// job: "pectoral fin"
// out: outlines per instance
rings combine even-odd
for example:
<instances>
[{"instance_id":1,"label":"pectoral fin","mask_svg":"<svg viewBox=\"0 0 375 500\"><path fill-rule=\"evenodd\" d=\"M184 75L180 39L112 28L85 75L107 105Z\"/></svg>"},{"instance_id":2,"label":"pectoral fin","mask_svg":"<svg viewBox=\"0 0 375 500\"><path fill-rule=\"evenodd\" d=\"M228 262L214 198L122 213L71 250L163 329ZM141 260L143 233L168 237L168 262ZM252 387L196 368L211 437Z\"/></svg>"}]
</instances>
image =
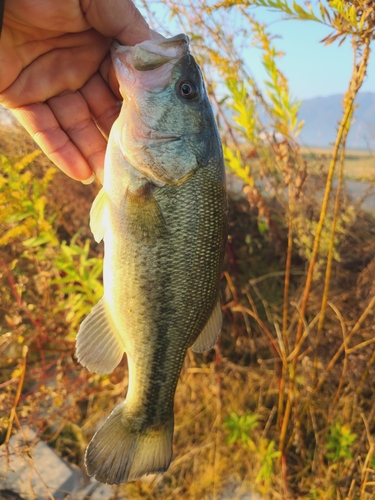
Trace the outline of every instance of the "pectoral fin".
<instances>
[{"instance_id":1,"label":"pectoral fin","mask_svg":"<svg viewBox=\"0 0 375 500\"><path fill-rule=\"evenodd\" d=\"M123 356L125 349L123 342L112 321L108 313L104 297L93 307L90 314L82 323L79 330L76 341L76 354L79 362L90 371L103 374L111 372L119 363Z\"/></svg>"},{"instance_id":2,"label":"pectoral fin","mask_svg":"<svg viewBox=\"0 0 375 500\"><path fill-rule=\"evenodd\" d=\"M95 241L99 243L104 237L106 224L106 208L108 201L108 196L103 187L96 197L93 203L90 213L90 227L95 239Z\"/></svg>"},{"instance_id":3,"label":"pectoral fin","mask_svg":"<svg viewBox=\"0 0 375 500\"><path fill-rule=\"evenodd\" d=\"M214 309L203 330L194 343L191 347L193 351L198 353L207 351L211 349L215 344L220 333L222 325L222 315L220 301L219 299Z\"/></svg>"},{"instance_id":4,"label":"pectoral fin","mask_svg":"<svg viewBox=\"0 0 375 500\"><path fill-rule=\"evenodd\" d=\"M125 209L125 230L138 240L143 240L149 243L155 239L161 237L166 234L167 230L166 224L160 208L152 192L152 188L150 184L146 184L143 188L134 193L129 190L127 191Z\"/></svg>"}]
</instances>

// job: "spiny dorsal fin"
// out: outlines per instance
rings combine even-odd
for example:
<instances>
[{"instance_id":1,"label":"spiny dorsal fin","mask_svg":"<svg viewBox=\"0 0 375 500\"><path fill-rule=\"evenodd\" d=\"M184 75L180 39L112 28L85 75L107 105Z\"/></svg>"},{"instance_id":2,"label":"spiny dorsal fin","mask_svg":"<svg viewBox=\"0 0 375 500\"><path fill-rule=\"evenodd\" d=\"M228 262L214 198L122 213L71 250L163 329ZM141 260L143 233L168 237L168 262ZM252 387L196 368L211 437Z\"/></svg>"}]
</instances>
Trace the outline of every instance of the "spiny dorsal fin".
<instances>
[{"instance_id":1,"label":"spiny dorsal fin","mask_svg":"<svg viewBox=\"0 0 375 500\"><path fill-rule=\"evenodd\" d=\"M163 215L159 206L152 192L152 187L149 183L133 194L129 189L126 194L125 215L125 225L126 231L139 241L151 242L156 238L161 237L167 233L167 229Z\"/></svg>"},{"instance_id":2,"label":"spiny dorsal fin","mask_svg":"<svg viewBox=\"0 0 375 500\"><path fill-rule=\"evenodd\" d=\"M111 372L118 365L122 358L125 350L125 346L119 334L116 330L108 314L104 296L93 308L90 314L82 323L79 330L76 341L76 354L79 362L90 371L103 374Z\"/></svg>"},{"instance_id":3,"label":"spiny dorsal fin","mask_svg":"<svg viewBox=\"0 0 375 500\"><path fill-rule=\"evenodd\" d=\"M215 344L220 333L222 325L222 314L221 309L220 300L218 299L217 303L212 313L203 330L194 343L191 347L193 351L198 353L207 351L211 349Z\"/></svg>"},{"instance_id":4,"label":"spiny dorsal fin","mask_svg":"<svg viewBox=\"0 0 375 500\"><path fill-rule=\"evenodd\" d=\"M95 241L99 243L104 237L106 225L106 208L108 201L108 196L103 187L99 192L95 199L91 208L90 215L90 227L95 239Z\"/></svg>"}]
</instances>

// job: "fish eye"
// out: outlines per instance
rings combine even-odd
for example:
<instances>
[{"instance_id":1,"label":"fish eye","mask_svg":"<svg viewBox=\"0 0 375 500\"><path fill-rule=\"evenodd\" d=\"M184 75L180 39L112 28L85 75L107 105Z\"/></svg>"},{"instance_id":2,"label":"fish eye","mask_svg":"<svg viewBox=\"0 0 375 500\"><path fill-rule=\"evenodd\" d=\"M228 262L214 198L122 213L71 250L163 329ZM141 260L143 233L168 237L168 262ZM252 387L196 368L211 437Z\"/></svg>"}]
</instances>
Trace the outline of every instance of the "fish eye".
<instances>
[{"instance_id":1,"label":"fish eye","mask_svg":"<svg viewBox=\"0 0 375 500\"><path fill-rule=\"evenodd\" d=\"M188 80L180 83L179 88L180 95L185 99L190 100L192 100L198 96L199 92L197 85L193 82Z\"/></svg>"}]
</instances>

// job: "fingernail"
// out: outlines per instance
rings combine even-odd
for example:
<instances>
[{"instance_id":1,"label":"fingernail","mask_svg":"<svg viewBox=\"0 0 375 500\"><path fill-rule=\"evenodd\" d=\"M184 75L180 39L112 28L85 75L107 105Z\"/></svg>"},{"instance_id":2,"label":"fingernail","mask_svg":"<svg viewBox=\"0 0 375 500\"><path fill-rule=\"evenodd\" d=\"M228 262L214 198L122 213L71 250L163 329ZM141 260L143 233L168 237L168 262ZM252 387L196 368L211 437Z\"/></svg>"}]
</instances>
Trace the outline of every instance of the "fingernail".
<instances>
[{"instance_id":1,"label":"fingernail","mask_svg":"<svg viewBox=\"0 0 375 500\"><path fill-rule=\"evenodd\" d=\"M95 174L93 172L88 179L80 181L85 185L88 185L92 183L93 183L93 182L95 178Z\"/></svg>"}]
</instances>

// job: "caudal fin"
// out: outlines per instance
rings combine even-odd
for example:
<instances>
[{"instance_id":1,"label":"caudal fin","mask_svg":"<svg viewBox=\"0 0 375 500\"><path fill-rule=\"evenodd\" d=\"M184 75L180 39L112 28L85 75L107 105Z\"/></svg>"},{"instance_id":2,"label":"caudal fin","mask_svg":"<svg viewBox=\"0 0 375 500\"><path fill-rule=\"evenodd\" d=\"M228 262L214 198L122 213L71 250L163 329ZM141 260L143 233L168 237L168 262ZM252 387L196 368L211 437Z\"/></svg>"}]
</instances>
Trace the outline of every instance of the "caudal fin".
<instances>
[{"instance_id":1,"label":"caudal fin","mask_svg":"<svg viewBox=\"0 0 375 500\"><path fill-rule=\"evenodd\" d=\"M137 432L131 429L123 413L125 403L121 403L111 413L103 425L96 433L89 444L85 454L85 463L88 474L95 477L98 481L109 484L117 484L135 480L146 474L165 472L170 464L172 454L173 420L173 415L168 422L157 427L155 426L146 429L141 432Z\"/></svg>"}]
</instances>

